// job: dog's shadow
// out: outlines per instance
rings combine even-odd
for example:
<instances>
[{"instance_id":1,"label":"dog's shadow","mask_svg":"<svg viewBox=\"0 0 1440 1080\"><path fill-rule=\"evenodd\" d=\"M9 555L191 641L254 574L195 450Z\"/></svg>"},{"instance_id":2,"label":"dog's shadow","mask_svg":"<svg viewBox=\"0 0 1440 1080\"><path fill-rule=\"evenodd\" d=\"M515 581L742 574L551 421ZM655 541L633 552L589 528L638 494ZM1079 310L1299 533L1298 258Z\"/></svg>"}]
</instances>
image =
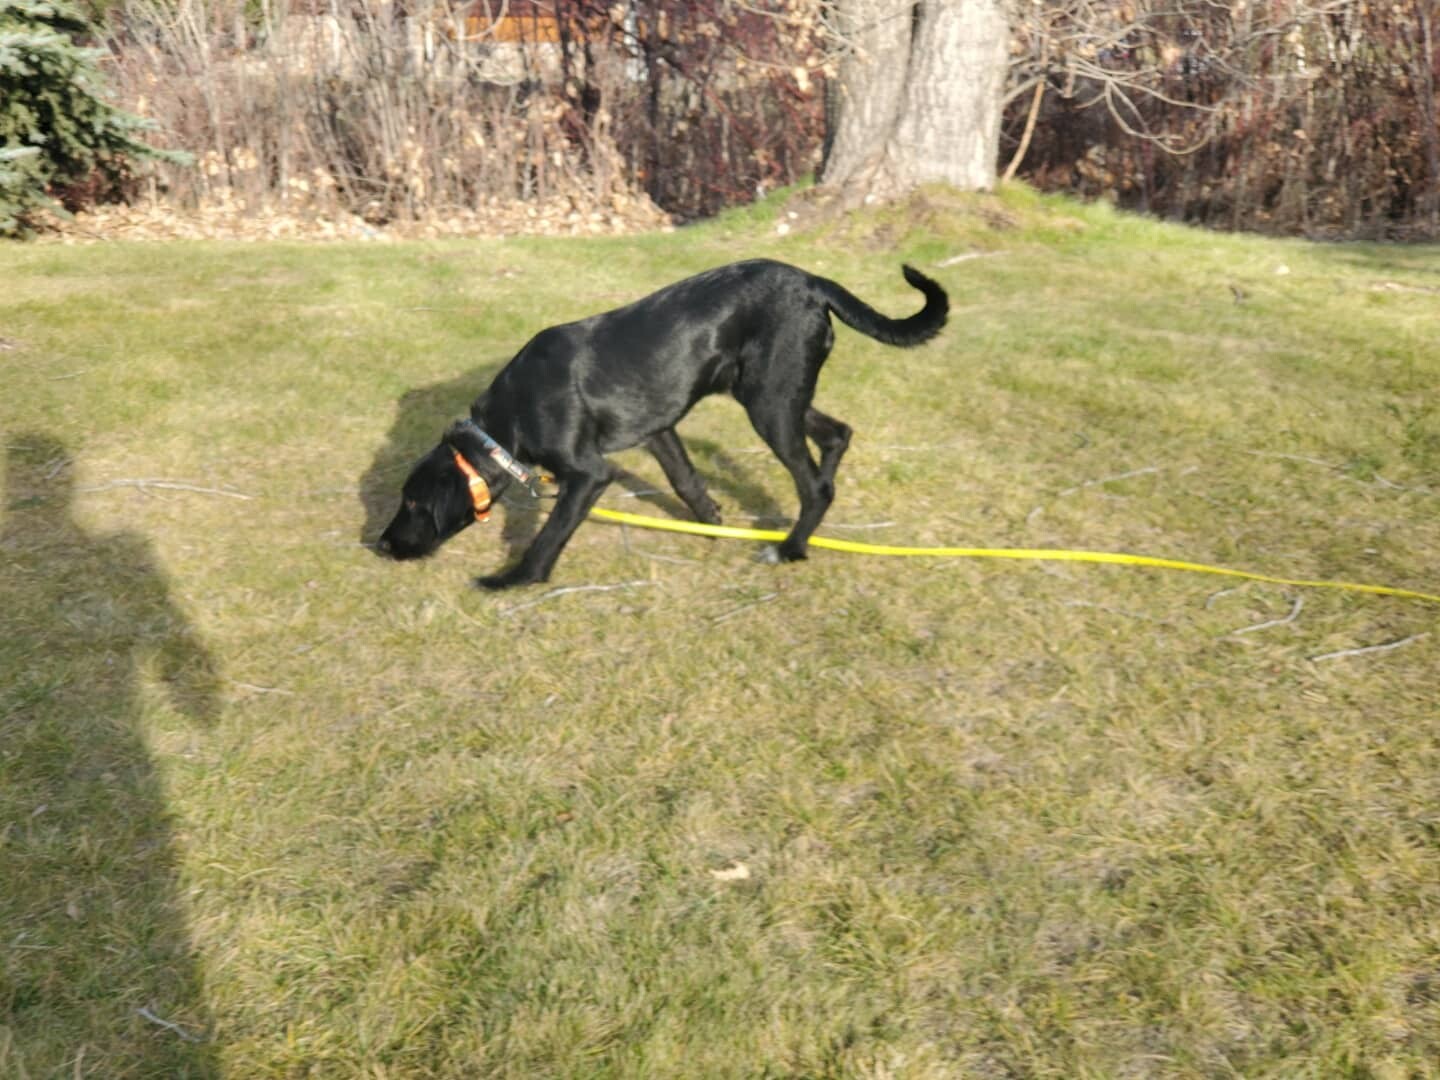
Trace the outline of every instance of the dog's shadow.
<instances>
[{"instance_id":1,"label":"dog's shadow","mask_svg":"<svg viewBox=\"0 0 1440 1080\"><path fill-rule=\"evenodd\" d=\"M724 445L709 439L695 438L684 440L700 474L705 478L713 495L722 502L722 514L728 513L731 518L736 518L735 509L745 524L788 526L794 519L793 513L787 513L769 488L763 485L753 469L744 465ZM688 516L679 501L674 500L682 516ZM793 486L787 477L784 490L793 491ZM743 524L737 520L730 523Z\"/></svg>"},{"instance_id":2,"label":"dog's shadow","mask_svg":"<svg viewBox=\"0 0 1440 1080\"><path fill-rule=\"evenodd\" d=\"M395 415L385 438L357 483L357 493L364 512L359 541L372 549L399 506L401 486L413 465L436 444L451 422L468 414L471 402L488 386L505 361L497 360L473 368L456 377L406 391L398 400ZM765 487L722 445L707 439L686 439L698 469L719 498L738 508L742 517L766 523L790 520ZM507 549L507 561L514 561L531 542L550 503L536 503L529 495L512 487L499 502L503 512L502 541ZM688 520L692 515L662 480L652 481L618 466L615 480L637 500L649 504L668 516Z\"/></svg>"}]
</instances>

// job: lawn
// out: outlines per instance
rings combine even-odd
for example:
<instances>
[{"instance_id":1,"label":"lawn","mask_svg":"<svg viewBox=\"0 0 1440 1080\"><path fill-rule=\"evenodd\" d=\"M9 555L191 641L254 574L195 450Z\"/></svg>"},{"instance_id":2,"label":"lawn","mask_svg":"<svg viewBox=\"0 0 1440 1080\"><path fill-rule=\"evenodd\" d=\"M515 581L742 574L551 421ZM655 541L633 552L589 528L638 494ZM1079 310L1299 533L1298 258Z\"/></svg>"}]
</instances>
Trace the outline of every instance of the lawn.
<instances>
[{"instance_id":1,"label":"lawn","mask_svg":"<svg viewBox=\"0 0 1440 1080\"><path fill-rule=\"evenodd\" d=\"M388 564L369 551L407 469L530 334L735 258L770 255L828 275L893 315L919 306L898 270L909 260L950 289L953 319L937 342L904 352L840 328L816 403L856 429L823 534L886 544L1095 549L1205 562L1289 578L1340 579L1440 593L1440 249L1294 242L1206 233L1013 189L996 196L928 195L842 220L791 219L783 201L668 234L623 238L328 244L9 245L0 250L0 416L5 458L0 560L0 1075L7 1077L1440 1077L1440 605L1141 568L813 553L808 563L768 566L752 544L585 523L548 584L492 596L470 586L522 546L544 511L519 494L422 564ZM794 489L733 402L710 399L679 429L730 523L774 528L795 511ZM682 517L653 460L627 451L604 507Z\"/></svg>"}]
</instances>

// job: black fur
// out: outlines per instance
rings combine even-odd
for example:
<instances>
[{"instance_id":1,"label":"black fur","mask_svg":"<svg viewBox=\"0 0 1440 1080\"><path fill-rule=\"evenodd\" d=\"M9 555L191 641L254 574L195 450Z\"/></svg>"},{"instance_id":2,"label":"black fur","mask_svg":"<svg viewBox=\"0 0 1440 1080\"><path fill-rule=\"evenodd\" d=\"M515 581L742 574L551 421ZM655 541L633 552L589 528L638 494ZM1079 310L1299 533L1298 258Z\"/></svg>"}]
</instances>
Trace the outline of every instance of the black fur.
<instances>
[{"instance_id":1,"label":"black fur","mask_svg":"<svg viewBox=\"0 0 1440 1080\"><path fill-rule=\"evenodd\" d=\"M721 517L675 431L675 426L703 396L728 391L744 406L756 430L792 474L800 499L800 515L776 553L782 562L805 558L807 542L833 499L835 470L851 438L851 428L811 406L820 369L833 344L832 312L850 327L887 344L912 347L932 338L945 324L949 300L940 285L905 265L905 280L925 295L924 309L907 318L891 320L834 282L778 262L754 259L721 267L678 282L626 307L541 331L505 366L471 407L471 419L524 463L537 465L557 478L560 493L548 519L516 565L476 582L496 589L546 580L565 544L613 477L604 455L643 444L655 456L678 495L701 522L718 523ZM473 430L462 423L453 426L405 480L402 506L379 540L379 550L402 560L427 555L474 520L464 477L452 458L457 449L481 472L497 499L511 479L488 458ZM807 436L821 450L818 466L806 445Z\"/></svg>"}]
</instances>

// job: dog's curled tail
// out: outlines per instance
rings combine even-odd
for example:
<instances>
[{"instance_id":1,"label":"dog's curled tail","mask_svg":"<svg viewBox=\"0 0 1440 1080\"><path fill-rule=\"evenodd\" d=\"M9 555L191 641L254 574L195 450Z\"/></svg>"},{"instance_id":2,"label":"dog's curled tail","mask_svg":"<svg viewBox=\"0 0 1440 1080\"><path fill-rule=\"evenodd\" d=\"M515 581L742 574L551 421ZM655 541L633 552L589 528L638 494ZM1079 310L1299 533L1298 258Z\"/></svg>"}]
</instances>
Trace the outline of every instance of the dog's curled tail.
<instances>
[{"instance_id":1,"label":"dog's curled tail","mask_svg":"<svg viewBox=\"0 0 1440 1080\"><path fill-rule=\"evenodd\" d=\"M846 325L883 343L906 347L918 345L934 337L946 324L948 311L948 296L940 285L909 265L901 267L906 281L925 295L925 305L920 311L906 318L894 319L881 314L837 283L823 278L816 279L829 307Z\"/></svg>"}]
</instances>

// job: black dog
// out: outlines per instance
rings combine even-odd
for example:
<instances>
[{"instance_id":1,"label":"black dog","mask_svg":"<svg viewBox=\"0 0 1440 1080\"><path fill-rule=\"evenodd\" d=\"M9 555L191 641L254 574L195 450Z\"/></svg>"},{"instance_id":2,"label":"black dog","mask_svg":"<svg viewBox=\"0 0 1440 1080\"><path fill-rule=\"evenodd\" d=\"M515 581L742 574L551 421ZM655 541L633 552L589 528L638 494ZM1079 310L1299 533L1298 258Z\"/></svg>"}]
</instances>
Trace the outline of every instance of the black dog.
<instances>
[{"instance_id":1,"label":"black dog","mask_svg":"<svg viewBox=\"0 0 1440 1080\"><path fill-rule=\"evenodd\" d=\"M530 480L517 458L554 474L560 493L548 519L516 565L476 583L494 589L545 581L565 544L613 477L604 455L642 444L656 457L673 488L699 521L719 523L719 512L690 461L674 427L702 396L728 391L744 406L755 429L791 473L800 498L800 516L775 553L781 561L803 559L809 538L833 500L835 470L850 441L851 428L811 406L820 369L834 342L831 312L849 326L888 345L915 346L933 337L947 321L948 296L938 284L906 265L903 276L926 297L923 310L905 319L886 318L834 282L775 261L753 260L720 267L672 285L626 307L541 331L506 365L471 407L471 419L454 424L438 446L417 463L404 485L402 506L377 543L380 551L401 560L425 556L475 520L484 520L490 500L514 480ZM807 435L821 450L818 467L806 445Z\"/></svg>"}]
</instances>

